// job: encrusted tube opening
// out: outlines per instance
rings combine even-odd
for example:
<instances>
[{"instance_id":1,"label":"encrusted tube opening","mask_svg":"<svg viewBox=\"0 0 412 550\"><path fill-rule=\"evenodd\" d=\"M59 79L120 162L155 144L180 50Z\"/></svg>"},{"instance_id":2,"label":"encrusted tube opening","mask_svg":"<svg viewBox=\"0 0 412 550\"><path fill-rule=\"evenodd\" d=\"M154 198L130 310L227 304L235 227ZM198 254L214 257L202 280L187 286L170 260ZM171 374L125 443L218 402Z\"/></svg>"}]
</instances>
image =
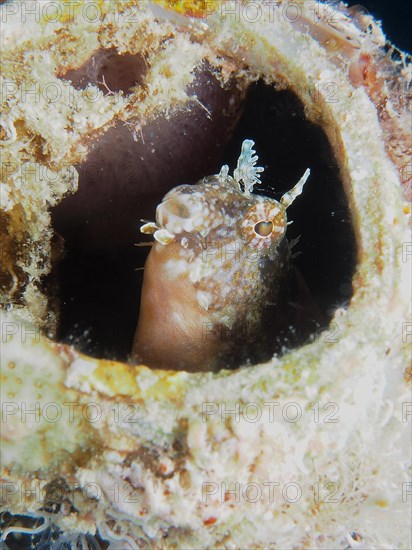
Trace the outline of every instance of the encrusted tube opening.
<instances>
[{"instance_id":1,"label":"encrusted tube opening","mask_svg":"<svg viewBox=\"0 0 412 550\"><path fill-rule=\"evenodd\" d=\"M278 200L293 186L308 166L312 173L302 194L288 210L289 224L286 235L289 245L293 243L291 264L279 282L281 289L274 288L275 301L268 299L262 314L262 321L258 334L247 334L246 327L237 327L222 334L222 347L233 338L235 348L220 366L231 368L266 360L275 354L282 354L311 340L328 325L336 309L348 306L352 293L352 278L356 262L355 240L338 164L322 126L306 119L303 104L291 90L276 91L273 86L259 82L250 86L245 101L232 90L220 93L220 100L204 92L203 105L213 110L212 121L202 107L183 112L170 120L159 120L143 130L143 139L134 139L129 128L120 122L97 141L84 165L78 167L80 178L79 192L65 199L54 211L54 227L65 239L66 252L58 271L61 310L58 340L75 345L79 350L96 357L129 361L134 330L137 325L144 266L152 238L139 233L140 219L153 220L156 207L168 189L180 184L193 184L203 177L218 172L222 163L226 162L234 169L242 140L252 136L255 141L260 163L265 169L261 184L255 188L255 193ZM205 89L205 82L216 91L220 89L207 70L198 77L198 92ZM222 119L215 113L223 108L232 110L226 118L232 127L223 135L220 126ZM185 135L186 147L170 140L182 131ZM196 130L200 119L205 128L201 137ZM181 214L184 205L177 201L173 210ZM190 146L197 137L195 148Z\"/></svg>"}]
</instances>

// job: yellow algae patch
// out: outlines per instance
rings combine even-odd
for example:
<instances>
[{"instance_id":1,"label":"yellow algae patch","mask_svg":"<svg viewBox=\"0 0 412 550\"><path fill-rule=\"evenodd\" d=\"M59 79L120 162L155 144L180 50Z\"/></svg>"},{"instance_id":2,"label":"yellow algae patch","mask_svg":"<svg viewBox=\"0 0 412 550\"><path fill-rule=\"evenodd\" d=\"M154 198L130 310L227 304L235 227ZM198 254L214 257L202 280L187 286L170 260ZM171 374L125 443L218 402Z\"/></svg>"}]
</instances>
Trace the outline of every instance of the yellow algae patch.
<instances>
[{"instance_id":1,"label":"yellow algae patch","mask_svg":"<svg viewBox=\"0 0 412 550\"><path fill-rule=\"evenodd\" d=\"M56 23L72 23L76 17L83 17L87 23L95 23L101 20L108 14L112 14L116 16L118 12L125 10L126 8L139 5L139 0L129 0L116 2L105 0L86 0L82 2L67 2L67 0L59 0L56 2L42 5L40 2L36 7L41 18L41 23L45 24Z\"/></svg>"},{"instance_id":2,"label":"yellow algae patch","mask_svg":"<svg viewBox=\"0 0 412 550\"><path fill-rule=\"evenodd\" d=\"M202 0L155 0L155 2L167 8L172 9L177 12L181 13L186 16L193 17L201 18L206 16L211 13L217 10L218 5L218 1Z\"/></svg>"},{"instance_id":3,"label":"yellow algae patch","mask_svg":"<svg viewBox=\"0 0 412 550\"><path fill-rule=\"evenodd\" d=\"M154 370L142 365L134 366L107 360L95 360L86 356L82 356L73 362L72 366L73 372L69 375L71 386L77 386L84 391L96 391L110 397L117 395L129 397L136 400L149 399L147 398L180 400L185 393L189 374L185 372ZM83 387L87 378L87 387Z\"/></svg>"}]
</instances>

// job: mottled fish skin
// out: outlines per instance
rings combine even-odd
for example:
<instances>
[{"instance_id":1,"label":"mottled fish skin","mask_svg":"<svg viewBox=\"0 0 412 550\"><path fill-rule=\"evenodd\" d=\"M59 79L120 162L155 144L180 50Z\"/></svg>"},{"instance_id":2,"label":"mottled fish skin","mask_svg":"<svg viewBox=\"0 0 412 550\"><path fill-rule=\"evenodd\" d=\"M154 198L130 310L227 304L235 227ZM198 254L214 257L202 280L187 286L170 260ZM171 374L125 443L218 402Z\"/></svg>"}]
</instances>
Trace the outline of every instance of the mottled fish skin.
<instances>
[{"instance_id":1,"label":"mottled fish skin","mask_svg":"<svg viewBox=\"0 0 412 550\"><path fill-rule=\"evenodd\" d=\"M309 174L308 169L298 184L278 202L273 199L252 194L253 187L259 180L259 174L264 169L255 166L257 159L252 148L255 143L246 139L233 177L228 174L228 167L224 166L219 174L205 178L195 185L182 185L168 192L156 210L156 223L144 224L141 232L154 234L155 241L145 266L139 322L136 332L132 355L132 359L155 368L195 371L207 371L231 366L231 359L240 345L244 346L258 336L264 304L280 276L289 254L289 248L284 240L287 225L286 208L300 192Z\"/></svg>"}]
</instances>

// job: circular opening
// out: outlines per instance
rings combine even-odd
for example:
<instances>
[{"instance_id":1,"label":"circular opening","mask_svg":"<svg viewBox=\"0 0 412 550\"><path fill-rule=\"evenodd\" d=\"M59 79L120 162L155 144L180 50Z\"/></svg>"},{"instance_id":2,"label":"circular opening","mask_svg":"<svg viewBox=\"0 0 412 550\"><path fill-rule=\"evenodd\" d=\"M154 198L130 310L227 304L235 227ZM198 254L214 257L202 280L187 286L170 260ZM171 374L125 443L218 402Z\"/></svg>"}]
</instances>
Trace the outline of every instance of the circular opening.
<instances>
[{"instance_id":1,"label":"circular opening","mask_svg":"<svg viewBox=\"0 0 412 550\"><path fill-rule=\"evenodd\" d=\"M341 184L338 165L325 133L320 126L306 119L303 105L292 91L275 91L272 86L259 82L250 87L242 114L228 141L221 138L218 147L206 145L207 162L202 162L202 141L195 153L169 141L170 133L176 134L184 128L187 144L196 138L197 124L183 115L172 121L156 122L165 126L153 133L151 139L156 150L165 131L170 145L166 156L180 168L167 170L168 177L161 176L168 186L159 186L154 194L144 185L154 161L145 154L141 164L130 164L131 148L123 147L124 127L109 130L93 149L108 160L99 167L99 176L120 178L113 165L129 165L130 186L141 185L141 196L128 198L128 186L122 187L123 199L90 182L91 196L99 203L98 197L103 195L105 203L111 205L110 213L93 206L93 201L79 209L75 195L64 200L54 218L55 227L65 239L65 256L59 267L61 318L58 340L75 344L79 350L97 357L128 361L138 317L144 263L150 248L134 244L150 244L152 237L139 234L140 219L154 221L155 208L166 192L177 185L197 182L202 177L218 172L225 162L233 169L236 165L243 139L254 139L260 165L265 168L261 184L255 192L280 200L281 196L295 185L307 168L312 171L302 194L288 210L288 220L292 222L285 234L289 242L295 241L293 249L293 267L286 273L281 301L266 304L260 337L238 353L234 366L266 360L276 353L282 353L306 342L329 323L336 308L347 305L352 295L351 281L356 261L356 246L347 201ZM262 220L254 226L259 235L269 234L271 227L267 220ZM74 227L61 221L73 215L77 219ZM220 122L205 118L214 129ZM180 205L172 208L180 216Z\"/></svg>"}]
</instances>

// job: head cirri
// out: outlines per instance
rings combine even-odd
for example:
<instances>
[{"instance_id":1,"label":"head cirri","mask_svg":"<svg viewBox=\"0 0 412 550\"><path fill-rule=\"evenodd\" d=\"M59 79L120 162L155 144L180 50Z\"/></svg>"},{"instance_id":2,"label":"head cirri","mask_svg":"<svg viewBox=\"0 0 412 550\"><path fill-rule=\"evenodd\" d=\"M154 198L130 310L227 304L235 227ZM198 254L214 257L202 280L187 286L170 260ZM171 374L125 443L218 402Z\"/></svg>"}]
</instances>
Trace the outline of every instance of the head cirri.
<instances>
[{"instance_id":1,"label":"head cirri","mask_svg":"<svg viewBox=\"0 0 412 550\"><path fill-rule=\"evenodd\" d=\"M161 245L167 245L173 242L179 242L184 249L191 247L193 251L193 261L196 254L204 254L213 249L225 249L229 253L229 244L233 245L245 254L272 256L285 236L287 224L286 209L301 192L310 172L308 168L298 183L278 201L270 198L252 194L255 185L260 183L260 174L264 169L255 165L258 159L253 148L255 142L246 139L242 145L241 154L232 178L227 165L223 166L219 174L205 178L196 185L183 185L175 188L165 195L156 212L156 223L147 223L140 228L143 233L150 233Z\"/></svg>"}]
</instances>

